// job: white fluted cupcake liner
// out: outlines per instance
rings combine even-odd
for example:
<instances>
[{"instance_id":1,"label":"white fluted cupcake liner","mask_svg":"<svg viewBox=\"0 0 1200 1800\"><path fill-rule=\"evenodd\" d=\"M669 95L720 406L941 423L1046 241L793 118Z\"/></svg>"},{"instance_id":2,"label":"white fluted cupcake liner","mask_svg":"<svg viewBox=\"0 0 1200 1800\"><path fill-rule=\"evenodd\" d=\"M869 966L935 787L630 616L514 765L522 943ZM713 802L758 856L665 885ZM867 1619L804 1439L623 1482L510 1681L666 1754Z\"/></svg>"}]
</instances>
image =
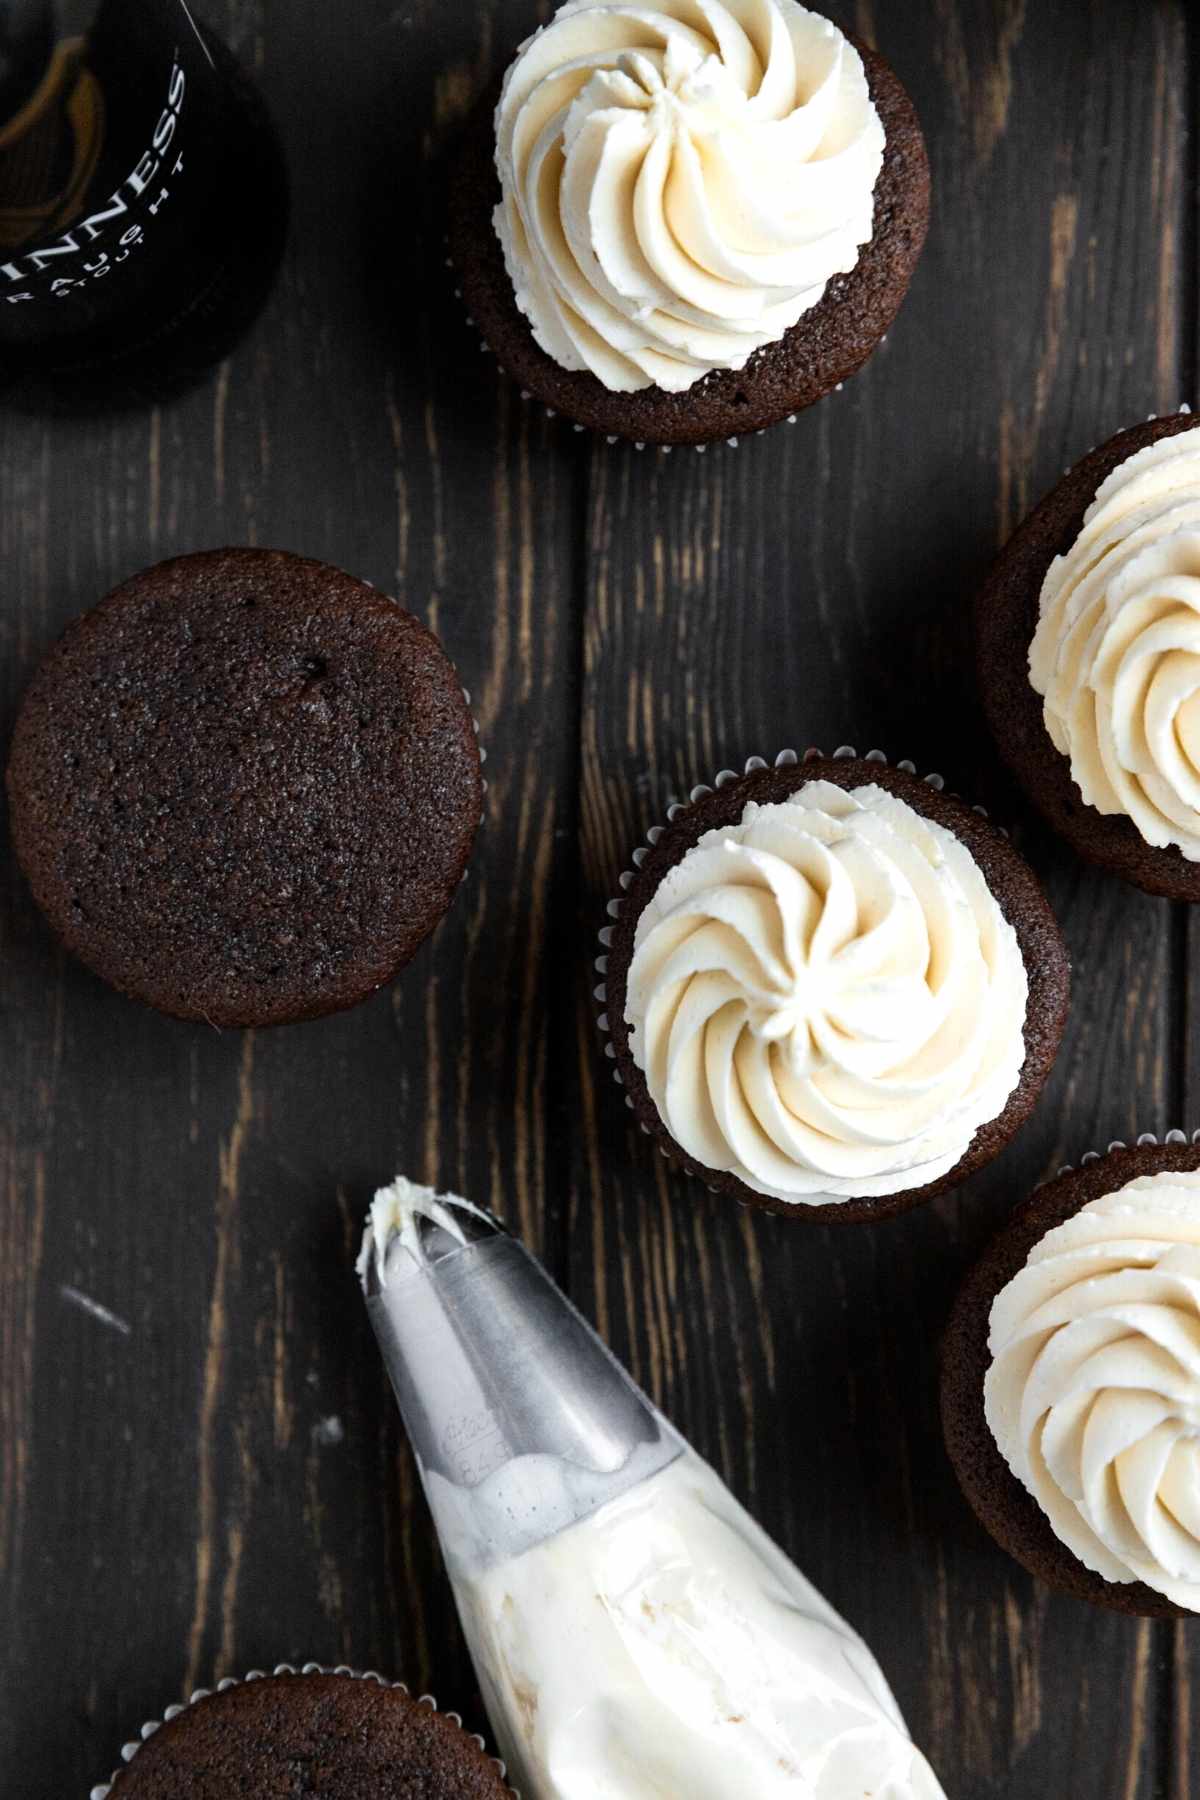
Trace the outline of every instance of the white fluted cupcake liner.
<instances>
[{"instance_id":1,"label":"white fluted cupcake liner","mask_svg":"<svg viewBox=\"0 0 1200 1800\"><path fill-rule=\"evenodd\" d=\"M243 1678L225 1677L212 1688L197 1688L186 1702L167 1706L161 1717L144 1723L135 1737L124 1745L121 1751L122 1765L126 1767L131 1763L143 1744L166 1724L211 1695L240 1685L274 1676L336 1675L374 1683L385 1689L398 1690L411 1698L411 1689L402 1681L390 1681L376 1671L359 1671L345 1665L329 1666L307 1661L300 1666L282 1662L270 1670L251 1670ZM119 1767L107 1781L90 1789L89 1800L108 1800L122 1771ZM417 1704L436 1712L441 1710L431 1694L417 1696ZM481 1750L490 1755L485 1741L479 1733L467 1733ZM501 1758L491 1756L503 1780L507 1781L507 1770ZM464 1730L463 1721L458 1713L451 1711L443 1715ZM516 1790L509 1788L513 1800L521 1800Z\"/></svg>"},{"instance_id":2,"label":"white fluted cupcake liner","mask_svg":"<svg viewBox=\"0 0 1200 1800\"><path fill-rule=\"evenodd\" d=\"M1045 1179L1057 1179L1092 1165L1115 1152L1148 1147L1159 1148L1200 1147L1200 1128L1189 1132L1179 1128L1172 1128L1160 1136L1152 1132L1142 1132L1131 1142L1119 1139L1111 1141L1105 1151L1091 1150L1084 1153L1075 1164L1064 1164L1056 1170L1054 1176Z\"/></svg>"},{"instance_id":3,"label":"white fluted cupcake liner","mask_svg":"<svg viewBox=\"0 0 1200 1800\"><path fill-rule=\"evenodd\" d=\"M798 766L813 760L857 761L894 767L907 774L917 776L917 765L909 759L891 760L883 750L872 749L862 755L850 745L839 745L829 758L821 749L810 747L800 754L793 749L782 749L771 762L755 754L747 759L741 771L724 767L708 782L692 787L686 798L669 804L664 821L649 828L644 842L631 853L631 867L621 873L618 884L622 894L628 890L649 853L667 828L692 806L722 788L762 769ZM612 941L613 925L605 925L598 934L602 953L594 959L594 968L602 978L592 990L597 1009L596 1023L602 1038L605 1056L613 1063L613 1081L624 1089L610 1030L607 1008L607 953ZM944 778L936 772L919 778L934 791L943 792L947 788ZM616 920L625 904L619 895L606 903L608 918ZM975 803L970 809L984 820L990 819L986 808ZM659 1153L669 1160L670 1152L663 1143L658 1144ZM637 1120L643 1135L653 1135L641 1119ZM625 1093L625 1106L633 1112L633 1100ZM1005 838L1009 834L1001 827L995 827ZM710 1186L708 1192L719 1191Z\"/></svg>"}]
</instances>

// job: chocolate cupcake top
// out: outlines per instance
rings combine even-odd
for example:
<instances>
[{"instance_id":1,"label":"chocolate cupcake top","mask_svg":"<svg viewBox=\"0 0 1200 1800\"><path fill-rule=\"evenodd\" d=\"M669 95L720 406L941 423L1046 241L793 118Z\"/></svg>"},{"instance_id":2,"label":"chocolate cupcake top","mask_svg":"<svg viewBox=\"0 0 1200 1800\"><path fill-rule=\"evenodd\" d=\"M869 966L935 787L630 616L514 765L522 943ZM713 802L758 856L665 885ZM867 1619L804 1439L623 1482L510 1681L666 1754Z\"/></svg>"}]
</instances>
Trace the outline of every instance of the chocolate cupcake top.
<instances>
[{"instance_id":1,"label":"chocolate cupcake top","mask_svg":"<svg viewBox=\"0 0 1200 1800\"><path fill-rule=\"evenodd\" d=\"M414 1700L404 1687L349 1673L308 1670L301 1674L290 1671L231 1684L175 1710L137 1747L126 1767L96 1793L117 1800L512 1800L499 1764L486 1754L480 1739L466 1732L455 1715L438 1712L430 1702Z\"/></svg>"},{"instance_id":2,"label":"chocolate cupcake top","mask_svg":"<svg viewBox=\"0 0 1200 1800\"><path fill-rule=\"evenodd\" d=\"M38 903L69 948L116 987L169 1013L218 1025L262 1025L314 1016L356 1003L396 973L446 911L464 871L482 808L480 759L470 712L455 671L433 634L403 608L367 584L324 564L282 552L233 548L177 558L137 575L72 624L30 682L15 729L8 774L13 841Z\"/></svg>"},{"instance_id":3,"label":"chocolate cupcake top","mask_svg":"<svg viewBox=\"0 0 1200 1800\"><path fill-rule=\"evenodd\" d=\"M503 196L494 216L514 294L539 346L565 371L591 371L609 391L685 390L714 370L740 370L755 350L776 342L820 301L831 278L852 271L873 233L874 193L884 159L884 132L858 51L835 25L791 0L718 0L702 9L682 0L571 0L521 50L505 81L496 117L496 164Z\"/></svg>"},{"instance_id":4,"label":"chocolate cupcake top","mask_svg":"<svg viewBox=\"0 0 1200 1800\"><path fill-rule=\"evenodd\" d=\"M1149 846L1176 847L1190 862L1200 861L1200 433L1189 431L1144 444L1103 479L1071 545L1051 562L1041 588L1039 620L1029 653L1030 680L1044 700L1044 723L1055 748L1066 756L1083 801L1104 815L1125 815Z\"/></svg>"},{"instance_id":5,"label":"chocolate cupcake top","mask_svg":"<svg viewBox=\"0 0 1200 1800\"><path fill-rule=\"evenodd\" d=\"M1087 1202L1035 1242L1024 1265L998 1293L991 1308L985 1399L986 1421L1006 1462L1038 1504L1057 1536L1081 1563L1108 1583L1140 1583L1188 1611L1200 1611L1200 1327L1200 1170L1168 1169L1140 1176Z\"/></svg>"},{"instance_id":6,"label":"chocolate cupcake top","mask_svg":"<svg viewBox=\"0 0 1200 1800\"><path fill-rule=\"evenodd\" d=\"M1002 1114L1021 1077L1029 983L1018 939L966 843L898 795L868 781L851 789L818 778L773 803L748 802L738 819L707 831L666 874L638 917L624 998L629 1049L664 1125L686 1155L769 1199L799 1205L887 1196L933 1184L962 1160L980 1129Z\"/></svg>"}]
</instances>

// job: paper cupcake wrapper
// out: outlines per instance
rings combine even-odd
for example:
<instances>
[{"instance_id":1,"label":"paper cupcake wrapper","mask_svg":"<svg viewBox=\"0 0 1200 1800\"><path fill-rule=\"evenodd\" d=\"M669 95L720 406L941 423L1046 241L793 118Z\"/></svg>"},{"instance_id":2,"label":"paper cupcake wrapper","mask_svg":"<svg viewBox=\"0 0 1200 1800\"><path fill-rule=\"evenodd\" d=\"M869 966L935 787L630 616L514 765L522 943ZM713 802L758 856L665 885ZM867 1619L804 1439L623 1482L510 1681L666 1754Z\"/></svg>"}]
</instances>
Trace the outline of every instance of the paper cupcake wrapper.
<instances>
[{"instance_id":1,"label":"paper cupcake wrapper","mask_svg":"<svg viewBox=\"0 0 1200 1800\"><path fill-rule=\"evenodd\" d=\"M797 412L791 413L772 424L743 434L691 445L660 444L596 430L541 402L527 388L519 387L520 398L527 404L540 407L548 419L563 418L576 434L588 432L595 438L602 438L607 445L628 444L638 451L650 450L666 455L675 450L702 454L710 448L738 447L742 437L759 437L783 424L795 425L801 415ZM476 336L481 354L490 355L494 353L469 311L457 278L457 269L447 249L444 262L454 281L454 295L463 308L463 316L467 325ZM830 394L843 392L846 383L840 381L821 397L828 399ZM876 348L880 348L888 341L885 333Z\"/></svg>"},{"instance_id":2,"label":"paper cupcake wrapper","mask_svg":"<svg viewBox=\"0 0 1200 1800\"><path fill-rule=\"evenodd\" d=\"M358 1671L344 1665L330 1666L308 1662L298 1666L282 1662L269 1671L252 1670L242 1678L225 1677L212 1688L200 1688L194 1691L187 1702L174 1704L166 1708L161 1718L143 1723L137 1736L123 1746L121 1752L122 1764L126 1767L131 1763L143 1744L167 1723L215 1692L219 1693L244 1683L263 1679L270 1675L299 1675L332 1674L375 1683L382 1688L398 1690L411 1697L411 1691L404 1682L390 1681L375 1671ZM89 1792L89 1800L108 1800L122 1771L117 1769L108 1782L94 1786ZM433 1695L424 1694L417 1697L417 1703L436 1712L440 1710ZM482 1751L488 1754L486 1742L479 1733L467 1733ZM491 1757L500 1773L501 1779L507 1781L507 1769L499 1757ZM445 1716L462 1728L462 1717L455 1712L446 1712ZM513 1800L521 1800L516 1790L509 1788Z\"/></svg>"},{"instance_id":3,"label":"paper cupcake wrapper","mask_svg":"<svg viewBox=\"0 0 1200 1800\"><path fill-rule=\"evenodd\" d=\"M649 828L644 842L631 853L631 867L621 873L618 884L622 893L628 890L651 848L657 844L667 826L679 818L688 808L717 790L748 775L768 768L794 766L827 757L821 749L811 746L801 754L790 748L780 751L770 763L758 754L747 759L741 772L725 767L708 782L691 788L686 798L669 804L664 821ZM598 934L602 952L593 963L601 979L592 992L598 1007L596 1023L603 1040L604 1054L613 1064L612 1076L618 1086L625 1087L611 1038L607 1008L607 952L612 943L613 926L605 925ZM861 756L853 746L840 745L828 760L856 760L887 766L892 762L884 751L873 748ZM944 792L947 784L939 773L930 773L919 778L934 791ZM619 917L624 902L619 896L609 900L605 909L610 919ZM917 775L916 764L907 758L890 765L910 775ZM970 809L985 820L989 817L987 809L975 803ZM638 1124L644 1135L653 1135L639 1118ZM660 1142L659 1153L669 1159L669 1150ZM625 1106L634 1111L632 1099L625 1093ZM996 827L1005 838L1008 834L1003 827Z\"/></svg>"},{"instance_id":4,"label":"paper cupcake wrapper","mask_svg":"<svg viewBox=\"0 0 1200 1800\"><path fill-rule=\"evenodd\" d=\"M1200 1128L1189 1132L1179 1128L1172 1128L1161 1135L1151 1132L1142 1132L1131 1143L1124 1140L1112 1140L1105 1151L1091 1150L1084 1153L1076 1164L1063 1164L1048 1180L1060 1178L1100 1161L1109 1154L1134 1148L1156 1147L1200 1147Z\"/></svg>"}]
</instances>

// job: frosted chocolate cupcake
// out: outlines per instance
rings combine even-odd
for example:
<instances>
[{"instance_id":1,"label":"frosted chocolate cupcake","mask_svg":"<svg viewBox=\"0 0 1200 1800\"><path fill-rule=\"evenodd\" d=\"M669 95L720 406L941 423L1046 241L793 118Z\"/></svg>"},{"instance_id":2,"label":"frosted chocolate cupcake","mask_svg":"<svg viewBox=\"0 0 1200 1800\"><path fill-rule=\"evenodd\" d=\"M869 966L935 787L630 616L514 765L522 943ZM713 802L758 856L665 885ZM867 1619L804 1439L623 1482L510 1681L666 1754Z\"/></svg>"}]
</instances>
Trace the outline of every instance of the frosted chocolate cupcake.
<instances>
[{"instance_id":1,"label":"frosted chocolate cupcake","mask_svg":"<svg viewBox=\"0 0 1200 1800\"><path fill-rule=\"evenodd\" d=\"M1033 1574L1062 1591L1110 1608L1147 1617L1200 1612L1200 1291L1200 1148L1177 1131L1161 1144L1149 1136L1130 1149L1120 1145L1047 1183L1015 1211L963 1285L944 1345L942 1403L947 1446L967 1499L995 1540Z\"/></svg>"},{"instance_id":2,"label":"frosted chocolate cupcake","mask_svg":"<svg viewBox=\"0 0 1200 1800\"><path fill-rule=\"evenodd\" d=\"M983 700L999 747L1044 816L1080 854L1157 895L1200 901L1200 437L1191 414L1179 414L1120 433L1073 469L1021 527L997 561L976 610L979 674Z\"/></svg>"},{"instance_id":3,"label":"frosted chocolate cupcake","mask_svg":"<svg viewBox=\"0 0 1200 1800\"><path fill-rule=\"evenodd\" d=\"M716 1189L791 1217L849 1222L890 1216L954 1185L997 1153L1028 1114L1051 1068L1066 1017L1069 969L1060 934L1033 875L1002 834L976 811L902 765L849 755L754 766L701 791L652 837L609 932L604 991L611 1051L637 1117L668 1155Z\"/></svg>"},{"instance_id":4,"label":"frosted chocolate cupcake","mask_svg":"<svg viewBox=\"0 0 1200 1800\"><path fill-rule=\"evenodd\" d=\"M302 1794L309 1800L513 1800L500 1764L486 1754L481 1739L465 1731L457 1715L438 1712L430 1699L415 1700L402 1685L309 1665L301 1674L287 1667L196 1695L188 1706L170 1708L164 1722L144 1726L141 1740L125 1747L125 1766L90 1794L93 1800L267 1800Z\"/></svg>"},{"instance_id":5,"label":"frosted chocolate cupcake","mask_svg":"<svg viewBox=\"0 0 1200 1800\"><path fill-rule=\"evenodd\" d=\"M929 175L924 143L909 99L885 61L794 0L720 0L701 9L690 1L571 0L516 54L495 109L481 114L456 168L451 195L450 248L473 319L507 370L547 406L610 436L664 444L700 444L763 428L814 402L858 369L887 330L904 297L928 228Z\"/></svg>"}]
</instances>

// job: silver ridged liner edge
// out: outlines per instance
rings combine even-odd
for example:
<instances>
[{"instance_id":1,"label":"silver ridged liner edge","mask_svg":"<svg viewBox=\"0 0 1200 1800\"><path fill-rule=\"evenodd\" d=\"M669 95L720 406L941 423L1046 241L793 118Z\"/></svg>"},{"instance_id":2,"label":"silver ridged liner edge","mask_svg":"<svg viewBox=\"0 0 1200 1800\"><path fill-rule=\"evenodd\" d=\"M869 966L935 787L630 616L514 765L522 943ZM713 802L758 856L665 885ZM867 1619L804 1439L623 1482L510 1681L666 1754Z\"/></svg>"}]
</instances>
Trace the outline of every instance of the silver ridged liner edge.
<instances>
[{"instance_id":1,"label":"silver ridged liner edge","mask_svg":"<svg viewBox=\"0 0 1200 1800\"><path fill-rule=\"evenodd\" d=\"M121 1754L123 1766L128 1767L144 1743L168 1723L215 1693L221 1693L238 1686L275 1676L335 1675L373 1683L384 1689L397 1690L412 1699L411 1689L403 1681L390 1681L374 1670L359 1671L345 1665L329 1666L307 1661L300 1666L282 1662L270 1670L251 1669L244 1677L225 1677L211 1688L197 1688L186 1702L172 1704L165 1709L161 1718L148 1721L141 1726L137 1737L122 1746ZM123 1770L117 1769L108 1781L94 1786L89 1793L89 1800L109 1800L110 1795L119 1800L119 1790L114 1788ZM502 1780L507 1781L507 1770L500 1758L490 1756L485 1740L479 1733L467 1733L468 1737L488 1755L499 1771ZM432 1695L424 1694L417 1697L416 1703L438 1713L441 1709ZM443 1715L464 1730L461 1715L449 1710ZM521 1800L516 1790L509 1788L513 1800Z\"/></svg>"},{"instance_id":2,"label":"silver ridged liner edge","mask_svg":"<svg viewBox=\"0 0 1200 1800\"><path fill-rule=\"evenodd\" d=\"M1131 1142L1118 1139L1110 1142L1105 1151L1091 1150L1084 1153L1076 1164L1064 1164L1040 1184L1044 1186L1048 1182L1080 1171L1095 1164L1114 1152L1140 1148L1157 1148L1200 1147L1200 1128L1189 1132L1180 1128L1171 1128L1160 1136L1152 1132L1142 1132Z\"/></svg>"}]
</instances>

